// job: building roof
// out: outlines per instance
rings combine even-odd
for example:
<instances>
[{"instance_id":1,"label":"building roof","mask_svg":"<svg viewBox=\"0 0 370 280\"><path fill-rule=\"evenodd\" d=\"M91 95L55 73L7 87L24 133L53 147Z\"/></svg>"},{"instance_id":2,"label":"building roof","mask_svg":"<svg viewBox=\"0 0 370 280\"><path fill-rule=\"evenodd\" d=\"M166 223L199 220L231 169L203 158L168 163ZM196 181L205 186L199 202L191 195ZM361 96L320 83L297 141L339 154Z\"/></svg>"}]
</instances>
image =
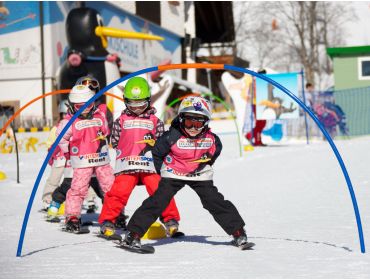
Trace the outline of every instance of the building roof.
<instances>
[{"instance_id":1,"label":"building roof","mask_svg":"<svg viewBox=\"0 0 370 280\"><path fill-rule=\"evenodd\" d=\"M352 56L365 55L370 55L370 46L354 46L352 47L341 47L331 48L327 48L327 53L331 58L336 57Z\"/></svg>"}]
</instances>

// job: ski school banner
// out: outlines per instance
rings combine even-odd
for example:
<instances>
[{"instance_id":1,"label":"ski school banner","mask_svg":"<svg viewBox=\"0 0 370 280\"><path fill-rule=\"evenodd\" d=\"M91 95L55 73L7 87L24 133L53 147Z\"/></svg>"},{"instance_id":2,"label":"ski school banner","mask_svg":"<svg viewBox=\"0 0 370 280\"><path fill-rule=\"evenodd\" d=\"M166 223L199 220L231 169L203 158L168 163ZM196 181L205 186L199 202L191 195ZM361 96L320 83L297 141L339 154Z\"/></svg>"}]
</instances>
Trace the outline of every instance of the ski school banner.
<instances>
[{"instance_id":1,"label":"ski school banner","mask_svg":"<svg viewBox=\"0 0 370 280\"><path fill-rule=\"evenodd\" d=\"M0 5L1 10L0 15L0 79L38 78L41 74L41 59L40 36L39 21L40 23L39 2L26 2L20 3L16 1L2 1Z\"/></svg>"},{"instance_id":2,"label":"ski school banner","mask_svg":"<svg viewBox=\"0 0 370 280\"><path fill-rule=\"evenodd\" d=\"M93 8L99 11L103 19L105 26L128 30L136 32L142 32L163 37L164 41L136 40L130 40L114 38L108 38L108 46L107 50L112 53L117 53L122 60L120 71L127 72L131 72L136 71L149 65L157 65L167 61L174 63L181 63L181 37L157 25L144 20L136 16L114 6L106 2L94 1L86 1L87 7ZM181 71L177 70L170 72L180 77Z\"/></svg>"},{"instance_id":3,"label":"ski school banner","mask_svg":"<svg viewBox=\"0 0 370 280\"><path fill-rule=\"evenodd\" d=\"M257 78L256 81L256 118L262 120L292 119L299 118L299 113L298 106L288 97L283 92L267 82ZM272 79L286 88L291 91L294 95L298 96L298 73L284 73L282 74L266 74L266 76Z\"/></svg>"}]
</instances>

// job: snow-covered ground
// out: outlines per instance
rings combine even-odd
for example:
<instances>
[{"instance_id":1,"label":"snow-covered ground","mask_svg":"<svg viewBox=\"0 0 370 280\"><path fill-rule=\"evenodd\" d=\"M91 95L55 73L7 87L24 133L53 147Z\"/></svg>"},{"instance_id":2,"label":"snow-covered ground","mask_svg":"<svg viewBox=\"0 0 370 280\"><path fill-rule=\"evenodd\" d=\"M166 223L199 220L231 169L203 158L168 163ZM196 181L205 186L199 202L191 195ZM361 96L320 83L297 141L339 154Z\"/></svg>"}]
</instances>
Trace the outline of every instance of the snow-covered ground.
<instances>
[{"instance_id":1,"label":"snow-covered ground","mask_svg":"<svg viewBox=\"0 0 370 280\"><path fill-rule=\"evenodd\" d=\"M253 251L242 251L229 245L230 239L202 207L197 195L187 187L176 195L177 204L182 215L181 228L187 235L183 240L164 239L156 241L142 241L154 245L157 252L153 255L142 255L130 253L116 248L114 243L99 239L94 234L76 235L60 231L59 225L46 223L43 219L43 214L37 211L41 208L41 193L49 168L45 173L37 194L30 217L21 258L16 257L17 246L25 209L36 177L46 153L24 153L20 155L21 167L21 184L16 183L15 155L0 155L0 169L7 174L8 179L0 182L0 278L221 278L370 278L370 253L361 254L355 218L350 197L343 175L328 143L318 142L308 145L303 142L286 142L256 149L239 158L235 134L224 134L222 138L224 145L224 151L215 166L215 184L224 195L235 204L246 222L249 239L257 244ZM348 169L356 194L361 214L365 240L369 246L370 230L370 136L336 142ZM131 215L147 195L143 187L136 187L127 206L127 214ZM99 227L93 226L91 232L98 232Z\"/></svg>"}]
</instances>

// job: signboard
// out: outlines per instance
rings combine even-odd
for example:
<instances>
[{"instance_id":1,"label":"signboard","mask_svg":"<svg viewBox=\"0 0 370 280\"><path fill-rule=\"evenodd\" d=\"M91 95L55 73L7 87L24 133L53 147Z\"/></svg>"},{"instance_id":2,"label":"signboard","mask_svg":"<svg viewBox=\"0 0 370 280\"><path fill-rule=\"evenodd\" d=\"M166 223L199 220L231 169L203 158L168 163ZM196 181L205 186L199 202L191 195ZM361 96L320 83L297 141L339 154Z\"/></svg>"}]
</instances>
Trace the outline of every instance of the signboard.
<instances>
[{"instance_id":1,"label":"signboard","mask_svg":"<svg viewBox=\"0 0 370 280\"><path fill-rule=\"evenodd\" d=\"M262 120L290 119L298 118L299 114L298 105L292 100L283 92L277 88L263 80L256 77L256 118ZM266 74L266 76L272 79L278 83L282 85L290 91L295 95L298 96L298 73L284 73L282 74Z\"/></svg>"},{"instance_id":2,"label":"signboard","mask_svg":"<svg viewBox=\"0 0 370 280\"><path fill-rule=\"evenodd\" d=\"M41 76L41 59L39 19L39 2L27 2L5 1L1 4L0 23L0 79L36 78Z\"/></svg>"},{"instance_id":3,"label":"signboard","mask_svg":"<svg viewBox=\"0 0 370 280\"><path fill-rule=\"evenodd\" d=\"M105 26L137 32L142 32L163 37L164 41L137 40L127 39L108 38L108 46L107 50L111 53L117 53L123 63L119 71L128 72L133 72L145 68L158 65L165 61L173 63L181 63L181 37L178 36L158 26L109 4L105 2L92 2L86 2L86 6L97 10L101 14ZM180 73L180 71L172 71L175 73Z\"/></svg>"}]
</instances>

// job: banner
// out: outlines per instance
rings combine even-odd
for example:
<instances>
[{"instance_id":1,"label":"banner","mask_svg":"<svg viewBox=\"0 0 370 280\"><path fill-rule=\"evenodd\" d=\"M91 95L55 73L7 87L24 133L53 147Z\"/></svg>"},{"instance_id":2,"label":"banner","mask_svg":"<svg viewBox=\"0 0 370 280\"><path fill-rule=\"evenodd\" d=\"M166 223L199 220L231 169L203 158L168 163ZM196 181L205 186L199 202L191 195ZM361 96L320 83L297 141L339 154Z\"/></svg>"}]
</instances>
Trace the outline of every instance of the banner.
<instances>
[{"instance_id":1,"label":"banner","mask_svg":"<svg viewBox=\"0 0 370 280\"><path fill-rule=\"evenodd\" d=\"M298 105L283 92L277 88L263 80L256 77L256 118L262 120L292 119L298 118L299 114ZM290 91L295 95L298 96L298 73L285 73L283 74L267 74L265 75L278 83L282 85Z\"/></svg>"},{"instance_id":2,"label":"banner","mask_svg":"<svg viewBox=\"0 0 370 280\"><path fill-rule=\"evenodd\" d=\"M181 63L181 37L158 26L142 19L105 2L95 1L86 2L88 7L98 10L102 17L104 22L104 26L113 27L130 31L146 33L163 37L165 41L137 40L133 40L113 38L108 37L108 46L107 50L112 53L117 53L122 61L122 65L119 71L128 72L133 72L151 66L155 66L167 61L174 63ZM181 70L170 71L180 76Z\"/></svg>"},{"instance_id":3,"label":"banner","mask_svg":"<svg viewBox=\"0 0 370 280\"><path fill-rule=\"evenodd\" d=\"M5 1L0 4L1 11L0 14L0 79L36 78L41 76L41 59L39 19L39 2L29 2Z\"/></svg>"}]
</instances>

